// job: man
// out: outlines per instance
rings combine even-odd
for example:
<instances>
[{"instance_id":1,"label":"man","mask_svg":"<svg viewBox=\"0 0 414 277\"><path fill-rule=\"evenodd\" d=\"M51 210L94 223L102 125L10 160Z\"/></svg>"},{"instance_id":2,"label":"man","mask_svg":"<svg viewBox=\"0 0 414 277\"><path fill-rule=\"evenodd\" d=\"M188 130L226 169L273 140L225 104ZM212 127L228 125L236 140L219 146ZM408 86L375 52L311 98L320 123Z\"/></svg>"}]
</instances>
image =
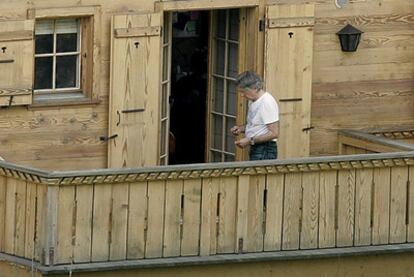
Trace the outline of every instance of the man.
<instances>
[{"instance_id":1,"label":"man","mask_svg":"<svg viewBox=\"0 0 414 277\"><path fill-rule=\"evenodd\" d=\"M229 130L236 136L245 133L245 137L234 141L237 147L244 148L250 145L250 160L254 160L277 159L277 146L276 144L279 133L279 110L277 102L271 94L263 90L263 81L254 71L247 71L240 74L237 78L236 83L242 96L248 100L248 107L247 124L242 126L234 126Z\"/></svg>"}]
</instances>

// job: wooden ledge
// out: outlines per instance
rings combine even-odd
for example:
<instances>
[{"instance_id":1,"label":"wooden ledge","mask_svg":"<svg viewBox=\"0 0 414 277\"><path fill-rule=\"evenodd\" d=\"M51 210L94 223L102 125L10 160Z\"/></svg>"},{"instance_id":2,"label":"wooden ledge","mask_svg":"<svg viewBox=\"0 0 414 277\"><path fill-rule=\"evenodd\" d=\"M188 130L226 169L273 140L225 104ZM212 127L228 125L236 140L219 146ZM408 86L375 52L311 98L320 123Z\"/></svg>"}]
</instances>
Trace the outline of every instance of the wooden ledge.
<instances>
[{"instance_id":1,"label":"wooden ledge","mask_svg":"<svg viewBox=\"0 0 414 277\"><path fill-rule=\"evenodd\" d=\"M0 253L0 260L9 262L29 268L34 268L45 275L54 274L65 274L79 272L97 272L134 269L157 268L163 268L183 266L193 266L243 263L254 262L283 261L296 260L308 260L358 256L383 255L389 254L408 253L414 253L414 243L408 243L404 244L383 245L375 246L365 246L311 250L300 250L256 253L232 254L205 256L162 258L105 262L97 262L78 264L74 264L51 266L45 266L30 260L6 254Z\"/></svg>"},{"instance_id":2,"label":"wooden ledge","mask_svg":"<svg viewBox=\"0 0 414 277\"><path fill-rule=\"evenodd\" d=\"M170 11L180 11L203 10L221 9L228 8L233 8L252 7L259 6L259 0L180 0L176 1L173 0L169 1L159 1L155 2L154 7L155 12Z\"/></svg>"}]
</instances>

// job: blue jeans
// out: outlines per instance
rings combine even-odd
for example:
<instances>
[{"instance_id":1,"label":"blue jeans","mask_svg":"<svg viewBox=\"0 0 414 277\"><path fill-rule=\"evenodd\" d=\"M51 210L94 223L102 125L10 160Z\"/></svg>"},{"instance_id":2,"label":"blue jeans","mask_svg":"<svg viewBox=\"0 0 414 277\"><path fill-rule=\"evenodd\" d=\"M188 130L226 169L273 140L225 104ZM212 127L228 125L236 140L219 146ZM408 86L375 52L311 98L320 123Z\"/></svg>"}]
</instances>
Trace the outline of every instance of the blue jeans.
<instances>
[{"instance_id":1,"label":"blue jeans","mask_svg":"<svg viewBox=\"0 0 414 277\"><path fill-rule=\"evenodd\" d=\"M267 142L253 145L250 147L250 151L249 155L250 160L262 160L273 159L277 159L277 146L276 142L272 141Z\"/></svg>"}]
</instances>

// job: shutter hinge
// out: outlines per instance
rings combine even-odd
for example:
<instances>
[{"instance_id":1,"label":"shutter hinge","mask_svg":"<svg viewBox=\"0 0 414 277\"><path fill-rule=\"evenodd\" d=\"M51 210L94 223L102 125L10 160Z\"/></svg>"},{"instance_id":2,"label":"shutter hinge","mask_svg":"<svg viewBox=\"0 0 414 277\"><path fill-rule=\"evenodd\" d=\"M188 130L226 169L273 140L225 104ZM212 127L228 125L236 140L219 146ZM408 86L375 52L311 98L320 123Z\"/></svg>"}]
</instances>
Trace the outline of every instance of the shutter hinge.
<instances>
[{"instance_id":1,"label":"shutter hinge","mask_svg":"<svg viewBox=\"0 0 414 277\"><path fill-rule=\"evenodd\" d=\"M262 19L260 20L259 21L259 31L261 32L265 30L265 21L266 20Z\"/></svg>"},{"instance_id":2,"label":"shutter hinge","mask_svg":"<svg viewBox=\"0 0 414 277\"><path fill-rule=\"evenodd\" d=\"M160 36L163 37L163 28L164 27L160 26Z\"/></svg>"}]
</instances>

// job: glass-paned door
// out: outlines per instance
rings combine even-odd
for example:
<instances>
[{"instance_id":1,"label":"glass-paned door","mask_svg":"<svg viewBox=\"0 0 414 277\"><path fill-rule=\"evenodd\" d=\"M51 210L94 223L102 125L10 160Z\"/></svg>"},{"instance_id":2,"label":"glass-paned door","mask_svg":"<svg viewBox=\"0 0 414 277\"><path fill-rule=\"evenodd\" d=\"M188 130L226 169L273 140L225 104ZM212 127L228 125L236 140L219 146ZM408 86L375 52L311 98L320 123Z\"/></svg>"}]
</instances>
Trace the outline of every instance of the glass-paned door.
<instances>
[{"instance_id":1,"label":"glass-paned door","mask_svg":"<svg viewBox=\"0 0 414 277\"><path fill-rule=\"evenodd\" d=\"M210 67L210 91L208 115L209 125L208 157L210 162L215 162L234 161L236 156L236 152L233 135L230 133L229 129L236 124L238 96L235 83L237 75L239 71L239 43L240 13L239 9L231 9L227 10L218 10L212 12L210 46L211 44Z\"/></svg>"},{"instance_id":2,"label":"glass-paned door","mask_svg":"<svg viewBox=\"0 0 414 277\"><path fill-rule=\"evenodd\" d=\"M161 86L160 109L160 141L159 154L160 152L159 163L161 165L168 165L169 138L169 117L170 109L169 100L171 85L171 60L172 38L172 30L171 32L172 21L171 23L172 18L171 13L164 13L163 33L162 54L162 63Z\"/></svg>"}]
</instances>

